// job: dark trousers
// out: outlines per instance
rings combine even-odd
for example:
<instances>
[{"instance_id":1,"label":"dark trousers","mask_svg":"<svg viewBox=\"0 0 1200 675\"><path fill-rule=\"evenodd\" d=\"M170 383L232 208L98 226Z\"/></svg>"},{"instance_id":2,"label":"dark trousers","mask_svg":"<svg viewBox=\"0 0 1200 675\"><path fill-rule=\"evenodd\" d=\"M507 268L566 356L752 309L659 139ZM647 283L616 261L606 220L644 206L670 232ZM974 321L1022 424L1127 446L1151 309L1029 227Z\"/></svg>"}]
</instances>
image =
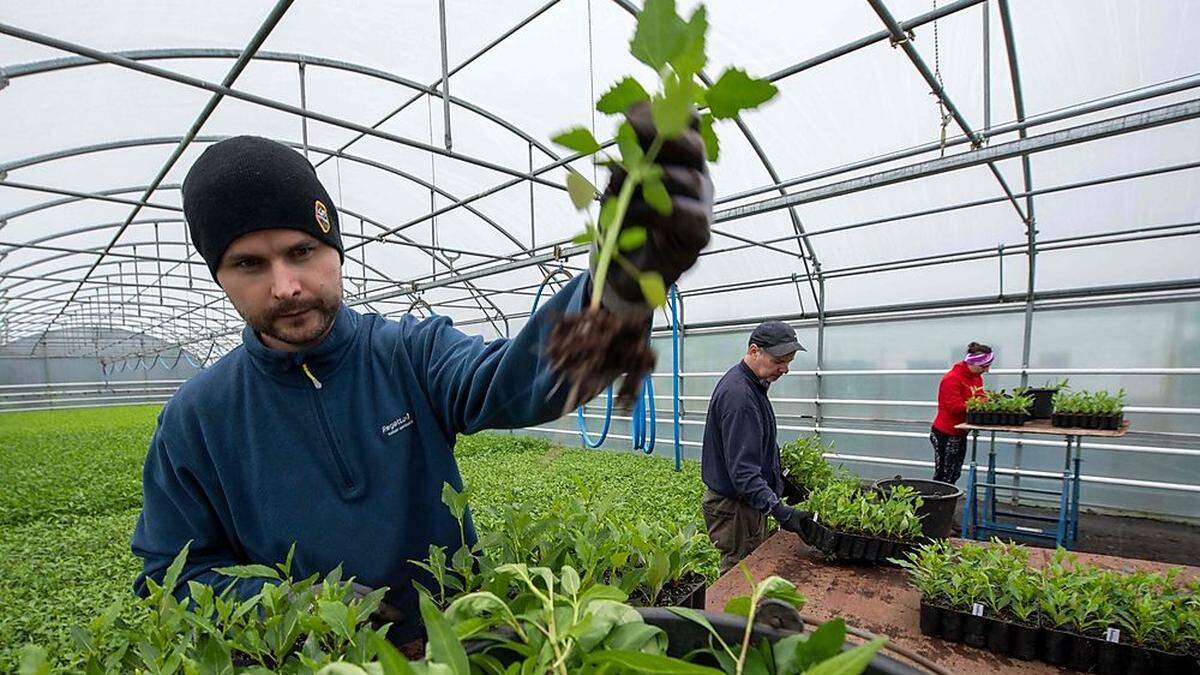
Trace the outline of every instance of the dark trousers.
<instances>
[{"instance_id":1,"label":"dark trousers","mask_svg":"<svg viewBox=\"0 0 1200 675\"><path fill-rule=\"evenodd\" d=\"M946 434L939 430L931 427L930 440L934 450L935 462L934 480L954 484L960 478L962 465L965 456L967 437Z\"/></svg>"},{"instance_id":2,"label":"dark trousers","mask_svg":"<svg viewBox=\"0 0 1200 675\"><path fill-rule=\"evenodd\" d=\"M743 559L767 539L769 532L767 516L742 501L725 497L708 488L703 499L703 511L709 536L721 555L720 569L723 574Z\"/></svg>"}]
</instances>

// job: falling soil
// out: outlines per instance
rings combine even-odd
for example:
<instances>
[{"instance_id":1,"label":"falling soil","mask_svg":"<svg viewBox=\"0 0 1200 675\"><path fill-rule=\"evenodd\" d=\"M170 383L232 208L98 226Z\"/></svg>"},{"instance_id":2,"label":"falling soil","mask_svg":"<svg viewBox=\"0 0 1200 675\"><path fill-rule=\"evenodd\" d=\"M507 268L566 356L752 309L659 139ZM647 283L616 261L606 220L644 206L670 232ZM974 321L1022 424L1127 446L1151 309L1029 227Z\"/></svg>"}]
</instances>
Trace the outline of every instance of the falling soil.
<instances>
[{"instance_id":1,"label":"falling soil","mask_svg":"<svg viewBox=\"0 0 1200 675\"><path fill-rule=\"evenodd\" d=\"M590 308L581 313L564 315L556 324L550 336L547 351L553 367L564 381L572 384L564 410L569 410L599 394L608 384L624 374L617 399L620 406L628 410L636 402L643 379L654 368L656 357L648 342L649 322L644 320L623 320L605 309Z\"/></svg>"}]
</instances>

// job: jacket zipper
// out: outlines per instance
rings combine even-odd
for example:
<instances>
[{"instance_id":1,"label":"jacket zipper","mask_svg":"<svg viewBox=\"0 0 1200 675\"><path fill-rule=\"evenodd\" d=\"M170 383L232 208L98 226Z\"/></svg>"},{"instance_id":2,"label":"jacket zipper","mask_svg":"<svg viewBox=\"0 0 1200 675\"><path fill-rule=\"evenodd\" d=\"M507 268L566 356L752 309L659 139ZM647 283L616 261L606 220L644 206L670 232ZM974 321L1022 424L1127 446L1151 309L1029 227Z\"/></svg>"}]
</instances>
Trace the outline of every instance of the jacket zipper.
<instances>
[{"instance_id":1,"label":"jacket zipper","mask_svg":"<svg viewBox=\"0 0 1200 675\"><path fill-rule=\"evenodd\" d=\"M339 474L348 497L353 497L357 490L357 485L347 464L335 441L332 431L329 426L325 409L317 391L313 391L312 396L315 405L320 426ZM314 390L320 390L323 386L312 372L307 363L301 363L301 369L313 384Z\"/></svg>"}]
</instances>

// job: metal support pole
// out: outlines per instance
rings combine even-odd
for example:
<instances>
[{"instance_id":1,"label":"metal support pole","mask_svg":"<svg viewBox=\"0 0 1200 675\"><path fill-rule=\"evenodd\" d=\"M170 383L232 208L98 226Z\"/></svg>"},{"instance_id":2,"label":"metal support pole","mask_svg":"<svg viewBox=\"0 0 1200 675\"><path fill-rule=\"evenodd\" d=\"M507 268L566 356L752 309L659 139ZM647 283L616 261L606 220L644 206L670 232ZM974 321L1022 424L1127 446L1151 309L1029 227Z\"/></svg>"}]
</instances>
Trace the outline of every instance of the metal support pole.
<instances>
[{"instance_id":1,"label":"metal support pole","mask_svg":"<svg viewBox=\"0 0 1200 675\"><path fill-rule=\"evenodd\" d=\"M982 14L982 40L983 52L982 56L983 70L983 112L984 118L983 133L989 131L991 127L991 104L990 81L990 5L985 1L981 6Z\"/></svg>"},{"instance_id":2,"label":"metal support pole","mask_svg":"<svg viewBox=\"0 0 1200 675\"><path fill-rule=\"evenodd\" d=\"M1030 367L1034 297L1036 286L1037 233L1033 197L1026 196L1027 276L1027 287L1023 330L1021 386L1028 386L1028 375L1023 371ZM1008 0L999 0L999 5L1012 83L1017 122L1025 122L1025 112L1019 67ZM1025 193L1029 193L1033 188L1029 156L1024 154L1021 158ZM1018 503L1020 479L1019 474L1013 474L1012 503ZM1014 453L1014 468L1021 468L1022 446L1018 444ZM1024 140L1027 136L1026 129L1019 129L1019 139Z\"/></svg>"},{"instance_id":3,"label":"metal support pole","mask_svg":"<svg viewBox=\"0 0 1200 675\"><path fill-rule=\"evenodd\" d=\"M443 93L444 127L445 150L452 150L452 143L450 113L450 96L448 58L448 50L446 20L445 0L439 0L439 17L441 60L441 69L442 79L440 84Z\"/></svg>"},{"instance_id":4,"label":"metal support pole","mask_svg":"<svg viewBox=\"0 0 1200 675\"><path fill-rule=\"evenodd\" d=\"M822 408L819 402L823 397L823 385L822 372L824 368L825 322L825 309L826 305L825 286L824 276L817 276L819 297L817 309L818 314L817 331L817 351L815 369L815 392L817 400L814 411L815 423L818 429L815 434L820 438L820 429L823 419Z\"/></svg>"},{"instance_id":5,"label":"metal support pole","mask_svg":"<svg viewBox=\"0 0 1200 675\"><path fill-rule=\"evenodd\" d=\"M307 110L306 97L306 64L303 60L298 63L300 100L300 106L302 110ZM301 118L303 151L306 159L310 158L309 157L308 128L308 118L303 116Z\"/></svg>"}]
</instances>

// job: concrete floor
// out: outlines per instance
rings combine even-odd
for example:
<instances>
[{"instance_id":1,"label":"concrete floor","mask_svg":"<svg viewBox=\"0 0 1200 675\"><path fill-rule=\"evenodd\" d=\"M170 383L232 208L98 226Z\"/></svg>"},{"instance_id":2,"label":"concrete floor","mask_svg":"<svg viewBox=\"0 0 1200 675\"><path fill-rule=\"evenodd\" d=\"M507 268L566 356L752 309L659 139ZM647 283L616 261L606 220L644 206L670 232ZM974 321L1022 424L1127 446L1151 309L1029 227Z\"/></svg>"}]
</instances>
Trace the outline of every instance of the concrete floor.
<instances>
[{"instance_id":1,"label":"concrete floor","mask_svg":"<svg viewBox=\"0 0 1200 675\"><path fill-rule=\"evenodd\" d=\"M1077 540L1074 551L1186 565L1200 565L1200 526L1166 522L1142 518L1081 513ZM1006 511L1054 516L1057 511L1028 507L1004 507ZM1053 541L1030 538L1015 538L1014 541L1036 547L1053 547ZM961 502L954 519L954 533L957 537L962 513ZM1036 523L1024 523L1034 525L1045 525Z\"/></svg>"}]
</instances>

